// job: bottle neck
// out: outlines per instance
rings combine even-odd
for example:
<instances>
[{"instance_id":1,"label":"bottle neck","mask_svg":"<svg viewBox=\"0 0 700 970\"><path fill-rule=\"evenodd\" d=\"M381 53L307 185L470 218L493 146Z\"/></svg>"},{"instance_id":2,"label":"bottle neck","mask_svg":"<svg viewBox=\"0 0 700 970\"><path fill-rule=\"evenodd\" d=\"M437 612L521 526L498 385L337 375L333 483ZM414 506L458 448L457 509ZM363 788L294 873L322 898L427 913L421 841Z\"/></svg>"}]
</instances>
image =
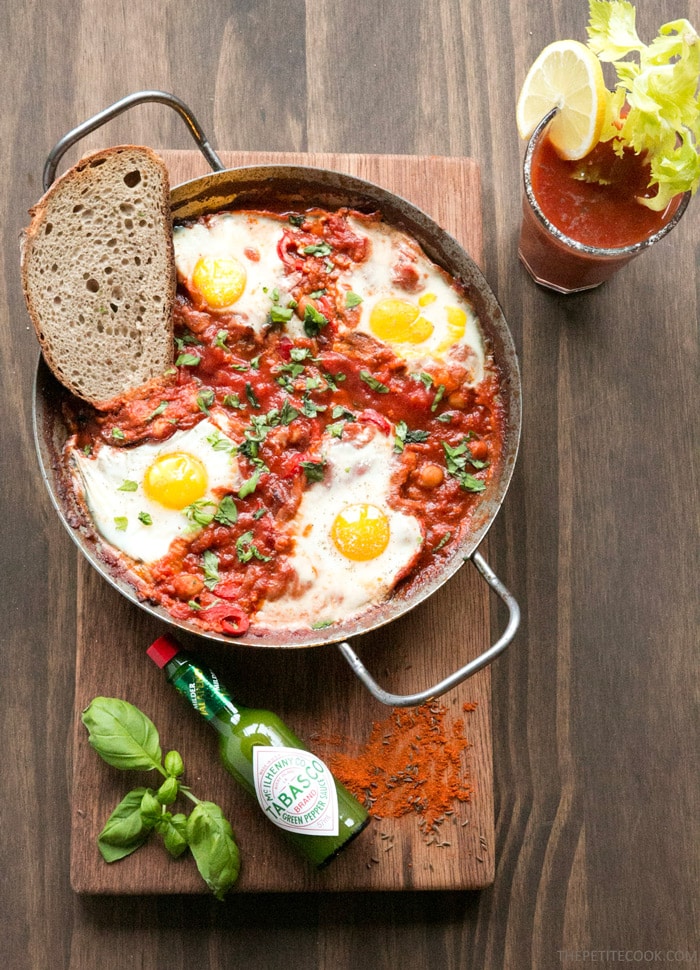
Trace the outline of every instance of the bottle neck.
<instances>
[{"instance_id":1,"label":"bottle neck","mask_svg":"<svg viewBox=\"0 0 700 970\"><path fill-rule=\"evenodd\" d=\"M165 670L168 680L178 692L189 702L191 706L217 730L222 731L226 725L234 725L240 720L241 712L246 709L234 701L226 688L211 669L194 663L185 653L179 653L167 663Z\"/></svg>"}]
</instances>

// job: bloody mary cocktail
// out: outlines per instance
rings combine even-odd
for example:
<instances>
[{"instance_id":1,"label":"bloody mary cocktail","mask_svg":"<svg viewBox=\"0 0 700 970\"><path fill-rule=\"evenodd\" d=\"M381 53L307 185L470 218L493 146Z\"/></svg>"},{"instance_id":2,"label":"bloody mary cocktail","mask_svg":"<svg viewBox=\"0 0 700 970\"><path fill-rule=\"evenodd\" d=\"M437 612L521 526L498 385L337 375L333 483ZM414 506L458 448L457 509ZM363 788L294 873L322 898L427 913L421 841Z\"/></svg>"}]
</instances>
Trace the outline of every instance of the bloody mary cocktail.
<instances>
[{"instance_id":1,"label":"bloody mary cocktail","mask_svg":"<svg viewBox=\"0 0 700 970\"><path fill-rule=\"evenodd\" d=\"M626 149L621 158L616 155L610 142L599 142L585 158L575 161L562 159L547 138L547 130L554 115L552 111L537 127L528 145L524 165L523 219L519 244L519 256L533 278L541 284L563 293L576 292L598 286L636 255L659 240L678 222L689 200L689 193L676 195L663 212L653 211L636 199L649 196L649 167L640 156Z\"/></svg>"}]
</instances>

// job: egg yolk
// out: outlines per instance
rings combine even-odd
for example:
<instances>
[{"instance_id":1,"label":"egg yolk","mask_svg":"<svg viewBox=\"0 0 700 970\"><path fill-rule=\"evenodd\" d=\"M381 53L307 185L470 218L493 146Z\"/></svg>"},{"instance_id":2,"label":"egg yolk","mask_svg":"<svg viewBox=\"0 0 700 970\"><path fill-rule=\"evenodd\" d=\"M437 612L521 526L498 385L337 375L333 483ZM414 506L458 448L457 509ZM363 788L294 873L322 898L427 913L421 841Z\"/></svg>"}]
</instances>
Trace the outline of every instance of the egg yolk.
<instances>
[{"instance_id":1,"label":"egg yolk","mask_svg":"<svg viewBox=\"0 0 700 970\"><path fill-rule=\"evenodd\" d=\"M207 471L201 460L185 452L174 452L158 456L146 470L143 482L144 492L152 500L169 509L180 510L203 497L207 488Z\"/></svg>"},{"instance_id":2,"label":"egg yolk","mask_svg":"<svg viewBox=\"0 0 700 970\"><path fill-rule=\"evenodd\" d=\"M204 256L197 260L192 276L192 285L211 309L222 309L235 303L243 294L247 278L244 266L234 257L224 256Z\"/></svg>"},{"instance_id":3,"label":"egg yolk","mask_svg":"<svg viewBox=\"0 0 700 970\"><path fill-rule=\"evenodd\" d=\"M380 339L389 343L403 343L418 344L428 339L434 330L433 325L425 318L421 316L419 307L407 301L395 298L386 298L378 302L373 308L370 315L369 326L374 335Z\"/></svg>"},{"instance_id":4,"label":"egg yolk","mask_svg":"<svg viewBox=\"0 0 700 970\"><path fill-rule=\"evenodd\" d=\"M348 559L359 562L375 559L384 552L389 542L390 532L389 522L383 511L375 506L362 503L348 506L339 513L335 519L331 531L331 538L337 550Z\"/></svg>"},{"instance_id":5,"label":"egg yolk","mask_svg":"<svg viewBox=\"0 0 700 970\"><path fill-rule=\"evenodd\" d=\"M467 314L462 308L455 306L447 306L445 309L447 321L447 330L445 339L439 345L436 349L436 353L443 353L448 350L456 343L460 341L464 336L467 322Z\"/></svg>"}]
</instances>

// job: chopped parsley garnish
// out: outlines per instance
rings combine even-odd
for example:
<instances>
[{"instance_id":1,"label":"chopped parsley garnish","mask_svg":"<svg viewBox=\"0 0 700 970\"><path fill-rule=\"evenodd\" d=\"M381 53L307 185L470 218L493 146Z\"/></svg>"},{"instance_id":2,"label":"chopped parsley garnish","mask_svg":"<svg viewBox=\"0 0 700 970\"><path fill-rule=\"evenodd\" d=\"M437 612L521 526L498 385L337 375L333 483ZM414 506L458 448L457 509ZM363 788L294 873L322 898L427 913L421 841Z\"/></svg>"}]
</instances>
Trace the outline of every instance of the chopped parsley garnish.
<instances>
[{"instance_id":1,"label":"chopped parsley garnish","mask_svg":"<svg viewBox=\"0 0 700 970\"><path fill-rule=\"evenodd\" d=\"M135 481L126 479L118 489L119 491L128 492L133 492L137 491L138 487L138 483Z\"/></svg>"},{"instance_id":2,"label":"chopped parsley garnish","mask_svg":"<svg viewBox=\"0 0 700 970\"><path fill-rule=\"evenodd\" d=\"M222 403L225 407L236 409L244 409L245 406L240 402L239 395L236 393L231 393L224 396Z\"/></svg>"},{"instance_id":3,"label":"chopped parsley garnish","mask_svg":"<svg viewBox=\"0 0 700 970\"><path fill-rule=\"evenodd\" d=\"M389 393L389 388L371 375L368 370L362 370L359 375L362 381L370 387L370 388L378 393Z\"/></svg>"},{"instance_id":4,"label":"chopped parsley garnish","mask_svg":"<svg viewBox=\"0 0 700 970\"><path fill-rule=\"evenodd\" d=\"M289 224L295 227L299 228L304 225L305 219L305 215L293 213L288 216L288 220Z\"/></svg>"},{"instance_id":5,"label":"chopped parsley garnish","mask_svg":"<svg viewBox=\"0 0 700 970\"><path fill-rule=\"evenodd\" d=\"M363 302L363 298L358 294L352 291L347 291L345 299L345 304L346 308L352 308L357 306Z\"/></svg>"},{"instance_id":6,"label":"chopped parsley garnish","mask_svg":"<svg viewBox=\"0 0 700 970\"><path fill-rule=\"evenodd\" d=\"M207 549L203 553L202 557L204 573L204 585L211 591L217 585L220 580L218 568L219 564L217 555L211 550Z\"/></svg>"},{"instance_id":7,"label":"chopped parsley garnish","mask_svg":"<svg viewBox=\"0 0 700 970\"><path fill-rule=\"evenodd\" d=\"M409 429L404 421L399 421L396 426L395 433L394 452L403 452L405 444L425 442L429 437L429 432L417 429L413 430Z\"/></svg>"},{"instance_id":8,"label":"chopped parsley garnish","mask_svg":"<svg viewBox=\"0 0 700 970\"><path fill-rule=\"evenodd\" d=\"M226 342L228 337L228 332L225 330L219 330L217 333L216 338L214 342L214 346L223 350L228 350Z\"/></svg>"},{"instance_id":9,"label":"chopped parsley garnish","mask_svg":"<svg viewBox=\"0 0 700 970\"><path fill-rule=\"evenodd\" d=\"M318 335L323 327L328 324L327 318L311 304L307 303L305 307L303 324L306 335L310 337L314 337Z\"/></svg>"},{"instance_id":10,"label":"chopped parsley garnish","mask_svg":"<svg viewBox=\"0 0 700 970\"><path fill-rule=\"evenodd\" d=\"M125 440L126 436L124 432L119 428L113 428L111 433L111 437L116 440Z\"/></svg>"},{"instance_id":11,"label":"chopped parsley garnish","mask_svg":"<svg viewBox=\"0 0 700 970\"><path fill-rule=\"evenodd\" d=\"M140 522L144 525L148 526L152 525L153 520L151 516L148 512L142 511L138 513L138 518Z\"/></svg>"},{"instance_id":12,"label":"chopped parsley garnish","mask_svg":"<svg viewBox=\"0 0 700 970\"><path fill-rule=\"evenodd\" d=\"M126 531L128 525L128 521L127 517L123 516L114 517L114 522L115 528L119 531Z\"/></svg>"}]
</instances>

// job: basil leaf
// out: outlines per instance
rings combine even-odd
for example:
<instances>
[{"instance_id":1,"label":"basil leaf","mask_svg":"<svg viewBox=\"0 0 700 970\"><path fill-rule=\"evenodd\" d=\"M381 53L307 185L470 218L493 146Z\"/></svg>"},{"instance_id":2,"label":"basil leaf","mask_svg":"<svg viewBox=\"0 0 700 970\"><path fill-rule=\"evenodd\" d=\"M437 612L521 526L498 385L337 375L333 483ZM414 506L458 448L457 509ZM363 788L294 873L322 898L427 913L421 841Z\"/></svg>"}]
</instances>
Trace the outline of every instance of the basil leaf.
<instances>
[{"instance_id":1,"label":"basil leaf","mask_svg":"<svg viewBox=\"0 0 700 970\"><path fill-rule=\"evenodd\" d=\"M301 467L304 471L307 482L312 483L322 481L324 477L326 461L301 461Z\"/></svg>"},{"instance_id":2,"label":"basil leaf","mask_svg":"<svg viewBox=\"0 0 700 970\"><path fill-rule=\"evenodd\" d=\"M240 498L244 498L253 493L257 487L262 473L262 468L257 468L252 475L242 483L238 491L238 495Z\"/></svg>"},{"instance_id":3,"label":"basil leaf","mask_svg":"<svg viewBox=\"0 0 700 970\"><path fill-rule=\"evenodd\" d=\"M283 307L278 304L273 304L270 310L270 319L272 323L285 323L291 320L293 313L293 309L290 307Z\"/></svg>"},{"instance_id":4,"label":"basil leaf","mask_svg":"<svg viewBox=\"0 0 700 970\"><path fill-rule=\"evenodd\" d=\"M176 799L180 788L180 784L176 778L169 776L161 785L156 794L156 798L161 805L171 805Z\"/></svg>"},{"instance_id":5,"label":"basil leaf","mask_svg":"<svg viewBox=\"0 0 700 970\"><path fill-rule=\"evenodd\" d=\"M366 370L362 370L359 375L362 381L368 385L372 389L379 393L389 393L389 388L375 378Z\"/></svg>"},{"instance_id":6,"label":"basil leaf","mask_svg":"<svg viewBox=\"0 0 700 970\"><path fill-rule=\"evenodd\" d=\"M211 406L215 403L215 392L211 389L202 389L197 396L197 404L199 408L205 415L209 415Z\"/></svg>"},{"instance_id":7,"label":"basil leaf","mask_svg":"<svg viewBox=\"0 0 700 970\"><path fill-rule=\"evenodd\" d=\"M434 412L436 411L439 404L442 399L445 392L445 386L441 384L438 388L431 406L431 411Z\"/></svg>"},{"instance_id":8,"label":"basil leaf","mask_svg":"<svg viewBox=\"0 0 700 970\"><path fill-rule=\"evenodd\" d=\"M203 552L202 560L203 558L204 580L205 585L210 591L214 588L220 580L218 568L218 557L212 550L208 549Z\"/></svg>"},{"instance_id":9,"label":"basil leaf","mask_svg":"<svg viewBox=\"0 0 700 970\"><path fill-rule=\"evenodd\" d=\"M303 248L303 252L305 255L326 256L330 254L332 250L329 244L325 242L309 245Z\"/></svg>"},{"instance_id":10,"label":"basil leaf","mask_svg":"<svg viewBox=\"0 0 700 970\"><path fill-rule=\"evenodd\" d=\"M148 512L142 511L138 513L138 518L140 522L144 525L149 526L153 524L152 516Z\"/></svg>"},{"instance_id":11,"label":"basil leaf","mask_svg":"<svg viewBox=\"0 0 700 970\"><path fill-rule=\"evenodd\" d=\"M188 845L186 833L187 819L185 815L179 813L166 818L164 824L161 825L160 831L163 836L165 848L173 858L178 858L187 849Z\"/></svg>"},{"instance_id":12,"label":"basil leaf","mask_svg":"<svg viewBox=\"0 0 700 970\"><path fill-rule=\"evenodd\" d=\"M201 358L200 356L188 353L182 353L177 358L175 362L175 366L184 366L193 367L199 365Z\"/></svg>"},{"instance_id":13,"label":"basil leaf","mask_svg":"<svg viewBox=\"0 0 700 970\"><path fill-rule=\"evenodd\" d=\"M239 853L231 827L218 806L211 802L203 801L198 803L188 817L186 827L186 837L199 871L205 881L218 900L223 900L226 893L238 878L240 867Z\"/></svg>"},{"instance_id":14,"label":"basil leaf","mask_svg":"<svg viewBox=\"0 0 700 970\"><path fill-rule=\"evenodd\" d=\"M270 561L271 557L266 556L259 551L253 542L253 531L247 531L237 538L236 546L237 557L241 563L245 563L249 562L254 558L260 561L265 562Z\"/></svg>"},{"instance_id":15,"label":"basil leaf","mask_svg":"<svg viewBox=\"0 0 700 970\"><path fill-rule=\"evenodd\" d=\"M208 509L214 509L214 503L207 499L198 499L182 510L188 519L195 524L204 527L210 524L214 518L215 512Z\"/></svg>"},{"instance_id":16,"label":"basil leaf","mask_svg":"<svg viewBox=\"0 0 700 970\"><path fill-rule=\"evenodd\" d=\"M116 531L126 531L128 524L128 518L124 516L114 517L114 523Z\"/></svg>"},{"instance_id":17,"label":"basil leaf","mask_svg":"<svg viewBox=\"0 0 700 970\"><path fill-rule=\"evenodd\" d=\"M215 515L214 520L220 524L227 526L232 526L237 522L238 516L237 508L231 495L225 495L222 499Z\"/></svg>"},{"instance_id":18,"label":"basil leaf","mask_svg":"<svg viewBox=\"0 0 700 970\"><path fill-rule=\"evenodd\" d=\"M118 440L125 440L125 433L120 429L116 427L112 429L111 435L113 439Z\"/></svg>"},{"instance_id":19,"label":"basil leaf","mask_svg":"<svg viewBox=\"0 0 700 970\"><path fill-rule=\"evenodd\" d=\"M122 484L117 490L127 492L134 492L138 490L138 483L135 481L126 479Z\"/></svg>"},{"instance_id":20,"label":"basil leaf","mask_svg":"<svg viewBox=\"0 0 700 970\"><path fill-rule=\"evenodd\" d=\"M248 400L252 407L256 408L260 408L260 404L255 393L255 390L250 382L246 382L245 387L245 393Z\"/></svg>"},{"instance_id":21,"label":"basil leaf","mask_svg":"<svg viewBox=\"0 0 700 970\"><path fill-rule=\"evenodd\" d=\"M314 337L318 335L320 331L328 322L327 318L310 303L307 303L305 308L303 325L306 335L310 337Z\"/></svg>"},{"instance_id":22,"label":"basil leaf","mask_svg":"<svg viewBox=\"0 0 700 970\"><path fill-rule=\"evenodd\" d=\"M162 401L155 409L146 419L149 422L153 420L156 417L162 414L167 409L169 401Z\"/></svg>"},{"instance_id":23,"label":"basil leaf","mask_svg":"<svg viewBox=\"0 0 700 970\"><path fill-rule=\"evenodd\" d=\"M347 291L345 299L345 304L346 308L352 308L357 306L363 302L363 298L358 294L352 291Z\"/></svg>"},{"instance_id":24,"label":"basil leaf","mask_svg":"<svg viewBox=\"0 0 700 970\"><path fill-rule=\"evenodd\" d=\"M143 844L148 838L152 825L144 821L141 812L142 799L149 789L144 788L135 788L126 795L113 811L97 839L98 848L102 856L108 863L117 861L131 854Z\"/></svg>"},{"instance_id":25,"label":"basil leaf","mask_svg":"<svg viewBox=\"0 0 700 970\"><path fill-rule=\"evenodd\" d=\"M206 439L215 451L222 451L234 454L237 449L235 443L215 429L212 433L208 435Z\"/></svg>"},{"instance_id":26,"label":"basil leaf","mask_svg":"<svg viewBox=\"0 0 700 970\"><path fill-rule=\"evenodd\" d=\"M89 733L89 743L106 762L114 767L129 770L146 770L159 769L161 764L161 749L157 730L149 718L130 703L116 698L96 697L82 714L82 721Z\"/></svg>"}]
</instances>

